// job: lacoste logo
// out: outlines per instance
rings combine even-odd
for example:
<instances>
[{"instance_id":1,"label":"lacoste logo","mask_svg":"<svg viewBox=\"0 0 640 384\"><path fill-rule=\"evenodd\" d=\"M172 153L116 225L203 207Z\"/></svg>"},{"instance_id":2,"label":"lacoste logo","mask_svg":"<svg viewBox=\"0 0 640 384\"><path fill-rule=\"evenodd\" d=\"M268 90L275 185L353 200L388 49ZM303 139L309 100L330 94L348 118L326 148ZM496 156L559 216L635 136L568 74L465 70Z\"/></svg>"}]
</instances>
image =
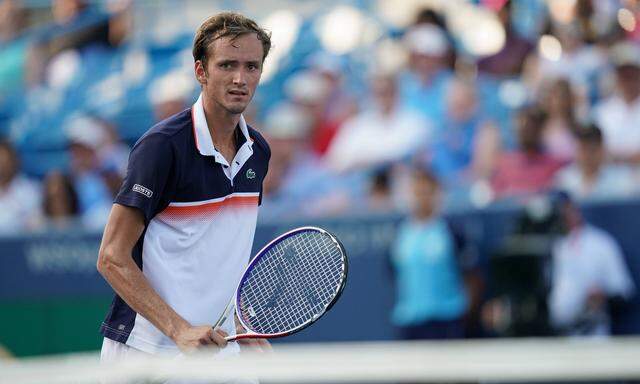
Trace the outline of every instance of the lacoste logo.
<instances>
[{"instance_id":1,"label":"lacoste logo","mask_svg":"<svg viewBox=\"0 0 640 384\"><path fill-rule=\"evenodd\" d=\"M143 186L138 184L134 184L132 189L133 191L141 194L147 196L145 197L151 198L153 191Z\"/></svg>"},{"instance_id":2,"label":"lacoste logo","mask_svg":"<svg viewBox=\"0 0 640 384\"><path fill-rule=\"evenodd\" d=\"M252 169L248 169L246 173L246 178L249 179L254 179L256 177L256 173Z\"/></svg>"}]
</instances>

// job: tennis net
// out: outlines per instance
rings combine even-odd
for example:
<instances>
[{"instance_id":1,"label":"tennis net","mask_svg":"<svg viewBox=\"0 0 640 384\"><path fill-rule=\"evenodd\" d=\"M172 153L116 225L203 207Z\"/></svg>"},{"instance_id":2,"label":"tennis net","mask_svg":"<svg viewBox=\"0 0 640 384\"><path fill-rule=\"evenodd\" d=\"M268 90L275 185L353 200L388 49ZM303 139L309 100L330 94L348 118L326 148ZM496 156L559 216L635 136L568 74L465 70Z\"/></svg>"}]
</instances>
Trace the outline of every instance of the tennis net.
<instances>
[{"instance_id":1,"label":"tennis net","mask_svg":"<svg viewBox=\"0 0 640 384\"><path fill-rule=\"evenodd\" d=\"M602 339L525 339L442 342L381 342L314 344L275 344L273 353L246 353L220 360L212 358L211 353L201 352L181 358L136 358L114 364L100 364L96 353L0 361L0 383L24 384L35 383L161 383L167 380L187 380L184 382L220 383L243 378L257 379L262 383L423 383L448 382L464 383L487 382L550 382L640 380L640 337Z\"/></svg>"}]
</instances>

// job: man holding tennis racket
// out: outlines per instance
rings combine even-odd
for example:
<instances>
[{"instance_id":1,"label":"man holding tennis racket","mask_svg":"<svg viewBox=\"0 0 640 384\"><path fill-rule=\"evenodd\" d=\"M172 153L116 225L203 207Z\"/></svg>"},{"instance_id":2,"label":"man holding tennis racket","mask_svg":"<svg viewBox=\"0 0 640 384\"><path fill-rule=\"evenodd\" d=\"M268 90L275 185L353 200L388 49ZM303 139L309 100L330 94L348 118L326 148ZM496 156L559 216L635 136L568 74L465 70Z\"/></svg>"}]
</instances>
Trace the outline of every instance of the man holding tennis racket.
<instances>
[{"instance_id":1,"label":"man holding tennis racket","mask_svg":"<svg viewBox=\"0 0 640 384\"><path fill-rule=\"evenodd\" d=\"M223 13L207 18L197 31L193 47L196 77L203 90L194 106L154 125L136 144L130 155L127 175L113 206L103 237L98 262L98 269L116 292L113 303L101 327L103 338L102 361L110 361L139 353L179 353L205 346L226 347L225 336L236 333L233 316L214 330L212 326L221 315L231 297L250 257L262 187L270 156L269 146L261 135L246 124L241 114L249 103L259 82L263 63L270 49L270 36L253 21L237 13ZM224 353L238 351L237 343L229 343ZM268 346L267 342L255 340L248 342L255 346Z\"/></svg>"}]
</instances>

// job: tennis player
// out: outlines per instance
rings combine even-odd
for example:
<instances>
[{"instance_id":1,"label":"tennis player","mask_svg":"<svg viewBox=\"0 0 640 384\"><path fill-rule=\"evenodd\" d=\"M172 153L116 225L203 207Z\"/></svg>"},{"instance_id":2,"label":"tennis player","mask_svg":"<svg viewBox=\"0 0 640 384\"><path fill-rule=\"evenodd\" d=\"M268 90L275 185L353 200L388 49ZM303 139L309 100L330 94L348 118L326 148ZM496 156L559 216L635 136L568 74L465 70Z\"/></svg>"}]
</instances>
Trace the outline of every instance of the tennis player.
<instances>
[{"instance_id":1,"label":"tennis player","mask_svg":"<svg viewBox=\"0 0 640 384\"><path fill-rule=\"evenodd\" d=\"M193 45L196 77L201 86L201 94L193 106L156 124L136 143L130 155L127 175L115 200L102 240L97 268L117 294L101 327L103 337L102 361L113 361L131 354L177 354L206 346L222 347L225 354L240 350L236 343L226 343L224 336L244 331L232 318L214 330L212 326L224 311L250 258L262 188L270 157L269 146L260 134L246 124L242 114L252 98L260 79L263 63L270 49L270 36L253 21L237 13L220 13L209 18L198 28ZM253 340L249 343L258 347L269 345L264 341Z\"/></svg>"}]
</instances>

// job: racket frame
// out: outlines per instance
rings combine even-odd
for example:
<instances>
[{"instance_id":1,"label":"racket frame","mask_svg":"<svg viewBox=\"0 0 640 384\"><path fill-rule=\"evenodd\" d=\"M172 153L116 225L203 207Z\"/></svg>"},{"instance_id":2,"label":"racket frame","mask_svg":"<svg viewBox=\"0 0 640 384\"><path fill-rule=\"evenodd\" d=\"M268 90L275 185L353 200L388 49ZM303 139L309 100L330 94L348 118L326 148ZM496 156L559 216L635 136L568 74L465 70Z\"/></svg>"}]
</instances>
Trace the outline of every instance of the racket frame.
<instances>
[{"instance_id":1,"label":"racket frame","mask_svg":"<svg viewBox=\"0 0 640 384\"><path fill-rule=\"evenodd\" d=\"M332 241L336 244L341 253L343 261L343 272L341 281L332 300L325 306L324 310L312 318L292 329L284 332L269 334L263 334L252 331L250 327L246 325L241 316L236 316L240 323L247 332L225 337L226 341L232 341L251 338L277 338L287 336L298 332L306 328L315 322L327 312L331 309L341 296L346 283L348 272L348 260L345 248L338 238L329 232L321 228L312 226L306 226L293 229L277 237L264 246L247 265L240 281L237 286L233 296L219 319L214 326L214 329L222 325L232 313L236 314L239 306L240 296L239 291L253 267L274 245L290 237L303 232L313 231L322 233L329 236Z\"/></svg>"}]
</instances>

